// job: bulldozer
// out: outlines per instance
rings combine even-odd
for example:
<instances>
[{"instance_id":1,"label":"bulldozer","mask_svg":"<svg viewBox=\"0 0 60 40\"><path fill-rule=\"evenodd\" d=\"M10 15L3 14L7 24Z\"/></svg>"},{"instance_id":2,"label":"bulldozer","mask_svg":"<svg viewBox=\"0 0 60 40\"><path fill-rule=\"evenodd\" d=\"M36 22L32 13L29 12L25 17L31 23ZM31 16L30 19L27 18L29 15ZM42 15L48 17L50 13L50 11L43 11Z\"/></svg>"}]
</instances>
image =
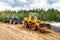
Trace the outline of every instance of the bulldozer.
<instances>
[{"instance_id":1,"label":"bulldozer","mask_svg":"<svg viewBox=\"0 0 60 40\"><path fill-rule=\"evenodd\" d=\"M32 28L30 29L34 31L38 30L43 31L41 30L46 30L51 29L51 25L46 23L43 22L45 21L38 20L37 16L39 15L36 13L29 13L29 16L24 18L23 21L23 26L26 28Z\"/></svg>"}]
</instances>

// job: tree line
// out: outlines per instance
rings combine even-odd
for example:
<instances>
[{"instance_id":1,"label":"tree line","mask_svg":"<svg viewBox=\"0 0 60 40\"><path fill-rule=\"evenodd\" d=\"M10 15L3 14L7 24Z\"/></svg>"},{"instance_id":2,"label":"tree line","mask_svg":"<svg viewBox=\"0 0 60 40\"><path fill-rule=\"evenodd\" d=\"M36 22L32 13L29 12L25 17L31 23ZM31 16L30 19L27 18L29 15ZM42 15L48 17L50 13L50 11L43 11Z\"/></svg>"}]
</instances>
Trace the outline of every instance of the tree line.
<instances>
[{"instance_id":1,"label":"tree line","mask_svg":"<svg viewBox=\"0 0 60 40\"><path fill-rule=\"evenodd\" d=\"M9 15L14 14L16 14L22 21L24 17L27 17L30 12L37 13L38 13L38 18L39 20L48 21L55 21L60 22L60 11L59 11L56 9L52 9L54 8L50 9L49 9L46 11L42 9L38 9L28 10L20 10L16 12L16 11L7 10L3 11L0 11L0 20L4 20L2 18L6 16L7 17L9 17Z\"/></svg>"}]
</instances>

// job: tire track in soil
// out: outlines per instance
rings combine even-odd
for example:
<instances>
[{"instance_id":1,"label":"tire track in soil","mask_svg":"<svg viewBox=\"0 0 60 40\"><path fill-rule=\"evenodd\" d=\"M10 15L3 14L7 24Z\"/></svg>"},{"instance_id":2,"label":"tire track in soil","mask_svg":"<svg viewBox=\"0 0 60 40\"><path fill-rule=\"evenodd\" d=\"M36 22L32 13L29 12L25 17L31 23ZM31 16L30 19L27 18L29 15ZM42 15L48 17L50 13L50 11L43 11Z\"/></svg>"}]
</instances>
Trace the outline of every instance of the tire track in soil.
<instances>
[{"instance_id":1,"label":"tire track in soil","mask_svg":"<svg viewBox=\"0 0 60 40\"><path fill-rule=\"evenodd\" d=\"M25 36L28 36L28 35L24 34ZM11 27L11 26L10 26ZM23 34L23 33L22 34ZM28 37L27 37L28 38ZM32 39L32 38L31 39Z\"/></svg>"},{"instance_id":2,"label":"tire track in soil","mask_svg":"<svg viewBox=\"0 0 60 40\"><path fill-rule=\"evenodd\" d=\"M29 36L27 34L29 32L31 40L32 38L35 38L35 39L38 38L39 39L40 38L40 40L42 39L43 40L43 39L46 39L46 40L52 40L50 37L54 38L55 36L54 37L50 36L50 34L47 35L47 34L41 34L40 32L39 34L37 35L37 32L31 31L31 32L24 30L23 31L18 28L15 28L16 25L14 25L14 27L11 26L11 25L9 25L10 31L12 31L11 28L14 29L14 31L17 30L16 33L17 33L17 31L19 32L20 35L23 36L23 35L20 34L24 34L26 38L26 36ZM6 26L6 24L4 26ZM17 29L19 29L18 31ZM26 32L24 33L24 32ZM11 28L10 27L11 27ZM22 31L22 32L21 31ZM53 34L52 34L53 35ZM56 34L55 35L56 35ZM28 37L27 38L28 38Z\"/></svg>"},{"instance_id":3,"label":"tire track in soil","mask_svg":"<svg viewBox=\"0 0 60 40\"><path fill-rule=\"evenodd\" d=\"M56 31L50 30L53 31L51 34L44 34L44 36L46 36L50 39L55 40L56 38L60 39L60 38L57 37L60 37L60 36L58 36L55 34L59 32L53 33L54 32ZM43 35L42 33L41 35ZM59 34L60 34L60 33L59 33Z\"/></svg>"},{"instance_id":4,"label":"tire track in soil","mask_svg":"<svg viewBox=\"0 0 60 40\"><path fill-rule=\"evenodd\" d=\"M10 25L10 27L11 27L11 26ZM25 35L26 35L26 34L25 33ZM28 35L27 34L27 36L28 36ZM34 36L33 35L33 37L34 37Z\"/></svg>"},{"instance_id":5,"label":"tire track in soil","mask_svg":"<svg viewBox=\"0 0 60 40\"><path fill-rule=\"evenodd\" d=\"M8 38L5 38L10 40L19 40L18 38L14 32L12 32L4 27L3 26L0 26L1 29L3 30L0 32L5 33L5 37L6 37L7 34ZM4 40L6 40L4 39ZM4 35L4 34L3 34ZM4 37L4 36L3 37ZM3 39L3 38L2 38Z\"/></svg>"}]
</instances>

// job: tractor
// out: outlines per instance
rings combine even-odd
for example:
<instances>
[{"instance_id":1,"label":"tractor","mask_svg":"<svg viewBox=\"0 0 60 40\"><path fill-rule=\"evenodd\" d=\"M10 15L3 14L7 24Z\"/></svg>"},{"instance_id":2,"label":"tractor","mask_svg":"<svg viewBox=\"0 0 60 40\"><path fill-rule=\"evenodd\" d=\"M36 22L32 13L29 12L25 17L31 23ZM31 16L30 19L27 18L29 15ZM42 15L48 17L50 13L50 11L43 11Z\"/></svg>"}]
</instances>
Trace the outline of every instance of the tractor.
<instances>
[{"instance_id":1,"label":"tractor","mask_svg":"<svg viewBox=\"0 0 60 40\"><path fill-rule=\"evenodd\" d=\"M19 20L19 19L15 14L11 14L9 17L9 22L12 24L18 24Z\"/></svg>"},{"instance_id":2,"label":"tractor","mask_svg":"<svg viewBox=\"0 0 60 40\"><path fill-rule=\"evenodd\" d=\"M17 15L13 14L12 14L9 16L5 15L3 18L3 22L13 24L18 24L18 23L22 24L21 18L20 20Z\"/></svg>"},{"instance_id":3,"label":"tractor","mask_svg":"<svg viewBox=\"0 0 60 40\"><path fill-rule=\"evenodd\" d=\"M13 14L11 16L10 14L9 21L11 24L17 24L19 23L22 24L21 18L20 20L17 15Z\"/></svg>"},{"instance_id":4,"label":"tractor","mask_svg":"<svg viewBox=\"0 0 60 40\"><path fill-rule=\"evenodd\" d=\"M51 25L46 23L43 22L45 21L38 20L37 16L39 15L36 13L29 13L29 16L24 18L23 21L23 26L26 28L30 28L34 31L39 30L46 30L51 29Z\"/></svg>"}]
</instances>

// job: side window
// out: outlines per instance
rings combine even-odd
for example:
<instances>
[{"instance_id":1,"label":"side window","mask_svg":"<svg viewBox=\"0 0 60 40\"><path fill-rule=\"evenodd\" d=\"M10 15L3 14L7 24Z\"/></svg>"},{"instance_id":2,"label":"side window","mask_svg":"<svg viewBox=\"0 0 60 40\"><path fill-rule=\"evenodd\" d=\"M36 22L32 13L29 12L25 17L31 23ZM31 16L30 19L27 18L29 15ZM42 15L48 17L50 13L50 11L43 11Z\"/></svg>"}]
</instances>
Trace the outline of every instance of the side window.
<instances>
[{"instance_id":1,"label":"side window","mask_svg":"<svg viewBox=\"0 0 60 40\"><path fill-rule=\"evenodd\" d=\"M34 16L32 16L32 20L34 20Z\"/></svg>"}]
</instances>

